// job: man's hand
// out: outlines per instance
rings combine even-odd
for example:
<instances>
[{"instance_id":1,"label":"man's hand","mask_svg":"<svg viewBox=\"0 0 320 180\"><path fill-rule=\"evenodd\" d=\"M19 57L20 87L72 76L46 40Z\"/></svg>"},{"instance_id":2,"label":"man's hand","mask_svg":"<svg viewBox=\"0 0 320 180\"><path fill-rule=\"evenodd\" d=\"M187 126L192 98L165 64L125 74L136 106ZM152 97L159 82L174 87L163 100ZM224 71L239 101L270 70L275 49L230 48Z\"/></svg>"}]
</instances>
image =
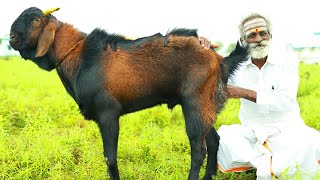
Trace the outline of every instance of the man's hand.
<instances>
[{"instance_id":1,"label":"man's hand","mask_svg":"<svg viewBox=\"0 0 320 180\"><path fill-rule=\"evenodd\" d=\"M199 37L200 44L206 49L210 49L211 43L209 40L203 37Z\"/></svg>"},{"instance_id":2,"label":"man's hand","mask_svg":"<svg viewBox=\"0 0 320 180\"><path fill-rule=\"evenodd\" d=\"M220 46L217 44L211 44L211 42L207 39L203 37L199 37L199 41L202 46L206 49L207 49L207 50L211 48L212 49L218 48Z\"/></svg>"}]
</instances>

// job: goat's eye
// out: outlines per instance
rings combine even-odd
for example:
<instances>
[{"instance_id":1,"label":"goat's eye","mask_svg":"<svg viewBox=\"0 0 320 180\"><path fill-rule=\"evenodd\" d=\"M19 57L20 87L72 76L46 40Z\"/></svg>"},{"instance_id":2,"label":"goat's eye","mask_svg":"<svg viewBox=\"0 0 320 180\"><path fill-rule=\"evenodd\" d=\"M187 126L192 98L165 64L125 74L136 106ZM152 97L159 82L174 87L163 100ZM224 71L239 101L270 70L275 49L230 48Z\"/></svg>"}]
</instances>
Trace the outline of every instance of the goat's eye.
<instances>
[{"instance_id":1,"label":"goat's eye","mask_svg":"<svg viewBox=\"0 0 320 180\"><path fill-rule=\"evenodd\" d=\"M32 21L36 22L40 22L40 19L37 18Z\"/></svg>"},{"instance_id":2,"label":"goat's eye","mask_svg":"<svg viewBox=\"0 0 320 180\"><path fill-rule=\"evenodd\" d=\"M34 20L33 18L32 24L36 26L38 26L40 23L40 19L39 18L35 18Z\"/></svg>"}]
</instances>

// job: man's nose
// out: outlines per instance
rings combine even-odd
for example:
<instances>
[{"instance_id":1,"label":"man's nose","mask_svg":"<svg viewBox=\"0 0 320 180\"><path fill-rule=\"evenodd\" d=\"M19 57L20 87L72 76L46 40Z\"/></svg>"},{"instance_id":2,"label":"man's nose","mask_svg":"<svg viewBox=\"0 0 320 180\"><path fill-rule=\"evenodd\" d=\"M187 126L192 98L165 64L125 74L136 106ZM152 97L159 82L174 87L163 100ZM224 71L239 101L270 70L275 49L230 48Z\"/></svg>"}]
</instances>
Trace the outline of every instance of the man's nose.
<instances>
[{"instance_id":1,"label":"man's nose","mask_svg":"<svg viewBox=\"0 0 320 180\"><path fill-rule=\"evenodd\" d=\"M255 37L254 41L257 42L261 42L263 39L258 33Z\"/></svg>"}]
</instances>

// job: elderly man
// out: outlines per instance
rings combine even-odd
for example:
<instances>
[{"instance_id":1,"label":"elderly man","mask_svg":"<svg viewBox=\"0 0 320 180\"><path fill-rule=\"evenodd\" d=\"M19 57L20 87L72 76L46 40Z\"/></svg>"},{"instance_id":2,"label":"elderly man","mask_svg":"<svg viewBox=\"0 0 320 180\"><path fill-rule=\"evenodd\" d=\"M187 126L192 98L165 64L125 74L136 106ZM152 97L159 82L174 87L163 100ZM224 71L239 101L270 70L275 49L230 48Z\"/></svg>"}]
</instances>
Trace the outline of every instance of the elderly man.
<instances>
[{"instance_id":1,"label":"elderly man","mask_svg":"<svg viewBox=\"0 0 320 180\"><path fill-rule=\"evenodd\" d=\"M220 144L218 154L218 166L221 171L226 172L234 172L245 171L252 168L257 168L257 179L272 179L272 176L280 178L294 178L298 171L304 180L315 178L320 176L320 132L305 125L300 115L300 110L296 98L299 83L298 66L298 61L292 56L288 56L278 52L271 48L271 25L268 19L259 14L250 14L241 21L239 28L241 37L239 41L239 45L249 45L250 59L240 67L234 75L229 79L228 92L228 98L240 98L241 105L239 112L239 117L241 125L236 124L227 126L221 126L218 131L220 138ZM210 46L210 42L203 38L200 38L200 42L205 46Z\"/></svg>"}]
</instances>

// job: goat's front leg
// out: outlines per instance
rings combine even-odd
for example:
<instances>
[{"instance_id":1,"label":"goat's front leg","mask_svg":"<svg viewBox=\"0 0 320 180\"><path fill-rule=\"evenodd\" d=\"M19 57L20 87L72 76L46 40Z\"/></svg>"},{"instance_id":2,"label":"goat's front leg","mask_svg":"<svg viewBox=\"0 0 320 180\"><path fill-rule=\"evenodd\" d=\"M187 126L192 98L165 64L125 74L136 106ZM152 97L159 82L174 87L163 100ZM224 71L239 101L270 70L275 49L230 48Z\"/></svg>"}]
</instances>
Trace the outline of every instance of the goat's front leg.
<instances>
[{"instance_id":1,"label":"goat's front leg","mask_svg":"<svg viewBox=\"0 0 320 180\"><path fill-rule=\"evenodd\" d=\"M101 134L103 141L104 150L104 154L107 166L108 166L108 170L110 177L111 180L116 180L120 179L119 174L119 172L117 164L117 149L118 145L119 129L119 114L109 110L101 115L100 116L98 121L98 125L100 129Z\"/></svg>"}]
</instances>

